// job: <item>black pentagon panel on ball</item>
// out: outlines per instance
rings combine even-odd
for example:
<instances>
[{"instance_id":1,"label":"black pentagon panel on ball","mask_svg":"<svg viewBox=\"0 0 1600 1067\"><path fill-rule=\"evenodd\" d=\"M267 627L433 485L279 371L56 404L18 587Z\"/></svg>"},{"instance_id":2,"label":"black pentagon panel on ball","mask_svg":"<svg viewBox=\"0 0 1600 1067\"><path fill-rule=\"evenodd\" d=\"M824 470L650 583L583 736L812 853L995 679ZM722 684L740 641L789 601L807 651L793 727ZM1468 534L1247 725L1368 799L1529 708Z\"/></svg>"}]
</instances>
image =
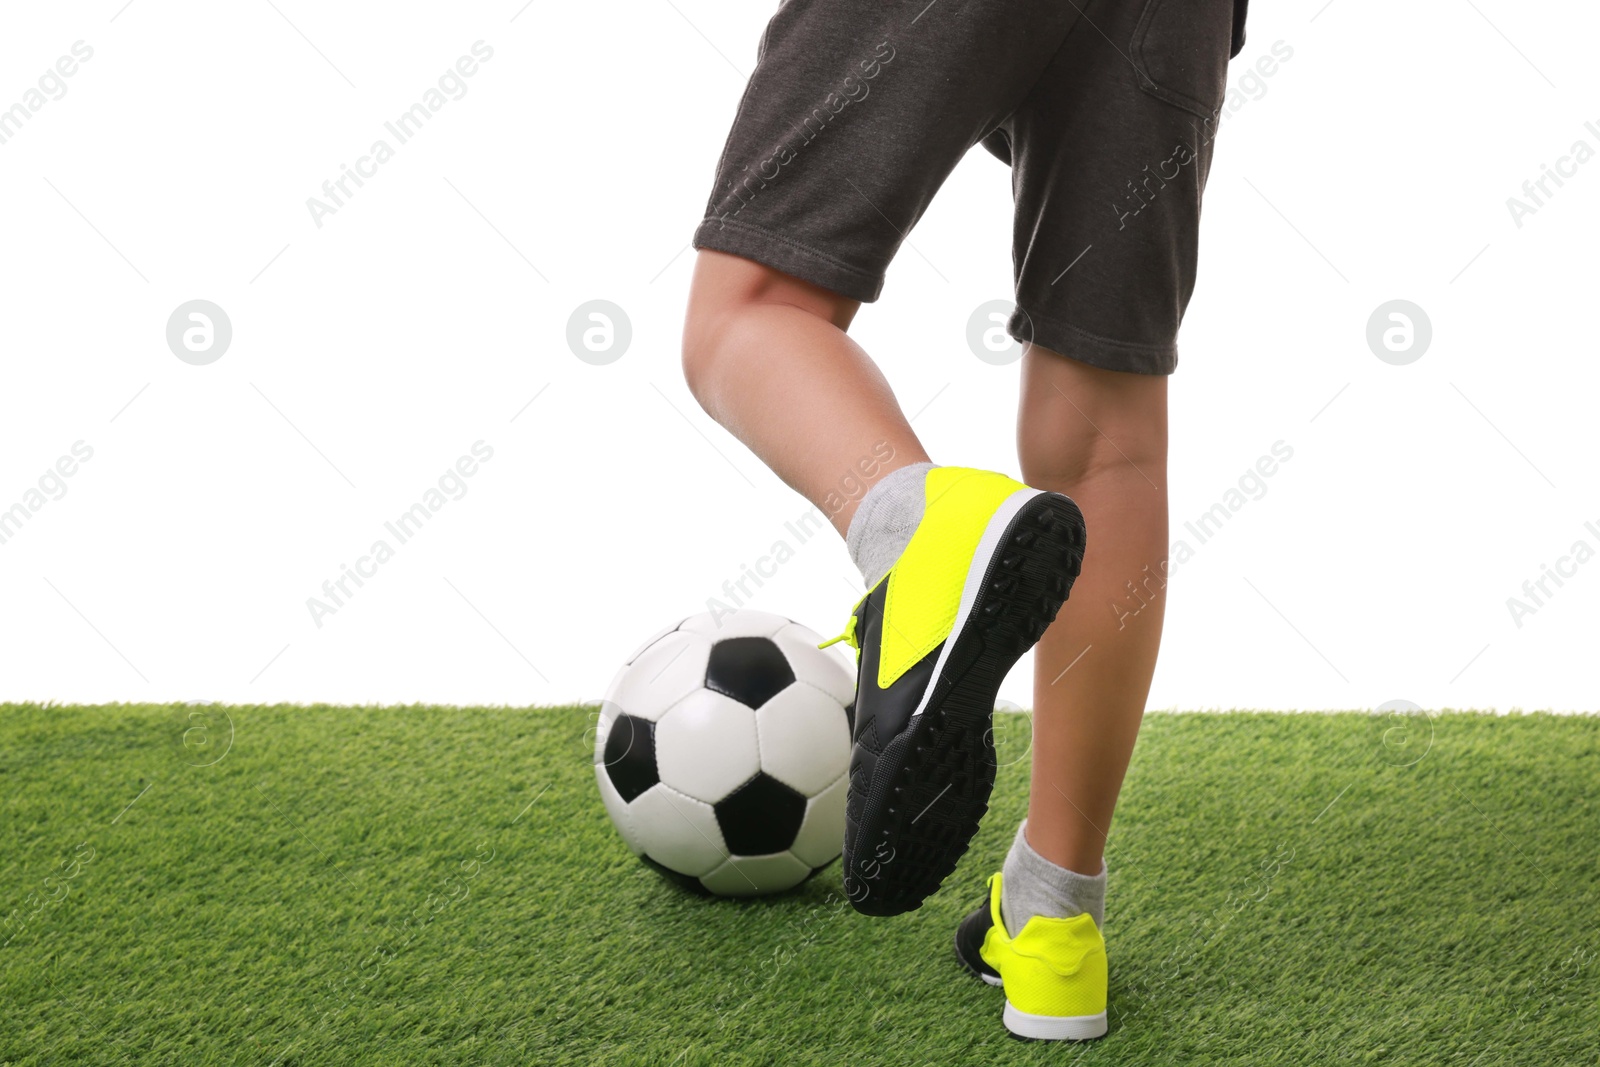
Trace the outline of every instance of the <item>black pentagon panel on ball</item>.
<instances>
[{"instance_id":1,"label":"black pentagon panel on ball","mask_svg":"<svg viewBox=\"0 0 1600 1067\"><path fill-rule=\"evenodd\" d=\"M713 806L726 845L732 854L747 856L764 855L784 851L793 844L805 817L806 797L762 771Z\"/></svg>"},{"instance_id":2,"label":"black pentagon panel on ball","mask_svg":"<svg viewBox=\"0 0 1600 1067\"><path fill-rule=\"evenodd\" d=\"M738 637L719 641L711 648L707 669L706 687L756 709L794 682L795 676L787 658L775 643L764 637Z\"/></svg>"},{"instance_id":3,"label":"black pentagon panel on ball","mask_svg":"<svg viewBox=\"0 0 1600 1067\"><path fill-rule=\"evenodd\" d=\"M654 722L621 712L615 719L608 734L603 754L607 775L623 800L629 803L659 781L654 742Z\"/></svg>"},{"instance_id":4,"label":"black pentagon panel on ball","mask_svg":"<svg viewBox=\"0 0 1600 1067\"><path fill-rule=\"evenodd\" d=\"M707 897L713 895L699 879L672 869L645 854L640 857L643 863L657 872L664 878L686 891L702 897Z\"/></svg>"}]
</instances>

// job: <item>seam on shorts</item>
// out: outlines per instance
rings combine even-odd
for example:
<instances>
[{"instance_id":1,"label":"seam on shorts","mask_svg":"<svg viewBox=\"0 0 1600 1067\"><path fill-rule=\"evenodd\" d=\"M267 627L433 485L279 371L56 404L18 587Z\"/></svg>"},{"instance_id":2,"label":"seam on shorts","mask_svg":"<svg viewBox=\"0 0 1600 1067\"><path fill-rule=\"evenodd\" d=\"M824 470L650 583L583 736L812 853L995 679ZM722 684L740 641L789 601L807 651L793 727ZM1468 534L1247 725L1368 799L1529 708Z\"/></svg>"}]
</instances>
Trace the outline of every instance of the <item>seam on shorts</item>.
<instances>
[{"instance_id":1,"label":"seam on shorts","mask_svg":"<svg viewBox=\"0 0 1600 1067\"><path fill-rule=\"evenodd\" d=\"M715 203L718 194L714 184L723 174L734 137L754 86L755 69L748 78L737 103L735 113L713 174L713 189L708 200L708 208ZM769 19L758 40L756 68L760 67L771 30L773 20Z\"/></svg>"},{"instance_id":2,"label":"seam on shorts","mask_svg":"<svg viewBox=\"0 0 1600 1067\"><path fill-rule=\"evenodd\" d=\"M1085 8L1093 5L1093 0L1083 0L1081 5L1075 0L1068 1L1078 12L1078 17L1063 35L1057 49L1043 64L1035 81L1027 86L1013 107L988 130L981 133L968 146L968 150L982 142L996 130L1004 126L1029 99L1068 43L1071 36L1088 19ZM1016 166L1016 148L1007 135L1007 145L1012 159L1008 165Z\"/></svg>"},{"instance_id":3,"label":"seam on shorts","mask_svg":"<svg viewBox=\"0 0 1600 1067\"><path fill-rule=\"evenodd\" d=\"M720 227L745 231L799 250L838 269L857 276L862 280L881 285L883 273L863 269L785 235L756 225L708 214L700 224L715 223Z\"/></svg>"},{"instance_id":4,"label":"seam on shorts","mask_svg":"<svg viewBox=\"0 0 1600 1067\"><path fill-rule=\"evenodd\" d=\"M1209 122L1217 120L1222 104L1206 112L1204 102L1184 91L1156 81L1150 72L1150 66L1144 47L1155 12L1164 0L1143 0L1143 6L1135 25L1133 39L1130 43L1130 60L1137 75L1138 88L1150 96L1168 105L1187 112ZM1226 86L1222 103L1226 102ZM1232 33L1230 27L1230 51Z\"/></svg>"},{"instance_id":5,"label":"seam on shorts","mask_svg":"<svg viewBox=\"0 0 1600 1067\"><path fill-rule=\"evenodd\" d=\"M1058 318L1035 314L1019 304L1018 307L1033 321L1042 322L1084 341L1098 345L1128 352L1165 358L1175 353L1176 343L1155 344L1146 344L1122 341L1095 334Z\"/></svg>"}]
</instances>

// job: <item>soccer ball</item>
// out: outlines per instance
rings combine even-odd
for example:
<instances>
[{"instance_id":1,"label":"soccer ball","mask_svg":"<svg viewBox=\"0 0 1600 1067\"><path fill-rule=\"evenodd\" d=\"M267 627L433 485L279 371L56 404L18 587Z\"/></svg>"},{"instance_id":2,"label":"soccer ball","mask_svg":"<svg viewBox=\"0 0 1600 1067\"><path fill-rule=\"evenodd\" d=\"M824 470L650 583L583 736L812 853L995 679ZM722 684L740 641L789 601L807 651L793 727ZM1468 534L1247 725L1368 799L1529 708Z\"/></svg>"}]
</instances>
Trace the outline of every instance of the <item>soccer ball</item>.
<instances>
[{"instance_id":1,"label":"soccer ball","mask_svg":"<svg viewBox=\"0 0 1600 1067\"><path fill-rule=\"evenodd\" d=\"M800 624L776 615L742 610L689 617L651 638L619 669L602 703L594 755L596 777L606 810L630 850L665 876L699 893L748 897L793 888L841 854L853 723L854 676L840 655L816 647L820 636Z\"/></svg>"}]
</instances>

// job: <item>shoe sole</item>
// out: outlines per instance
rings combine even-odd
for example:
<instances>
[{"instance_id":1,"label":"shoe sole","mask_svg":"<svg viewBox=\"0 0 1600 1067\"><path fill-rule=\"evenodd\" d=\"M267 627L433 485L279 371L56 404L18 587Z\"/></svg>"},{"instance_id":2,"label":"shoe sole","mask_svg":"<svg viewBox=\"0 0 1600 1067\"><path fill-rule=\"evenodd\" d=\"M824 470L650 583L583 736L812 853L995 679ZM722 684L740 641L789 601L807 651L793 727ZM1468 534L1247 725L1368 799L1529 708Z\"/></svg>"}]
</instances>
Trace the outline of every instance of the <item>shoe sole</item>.
<instances>
[{"instance_id":1,"label":"shoe sole","mask_svg":"<svg viewBox=\"0 0 1600 1067\"><path fill-rule=\"evenodd\" d=\"M1062 1017L1030 1014L1017 1009L1007 1000L1003 1013L1003 1023L1012 1037L1022 1040L1063 1041L1075 1041L1092 1040L1104 1036L1108 1029L1106 1013L1086 1016Z\"/></svg>"},{"instance_id":2,"label":"shoe sole","mask_svg":"<svg viewBox=\"0 0 1600 1067\"><path fill-rule=\"evenodd\" d=\"M1078 506L1063 495L1024 488L1006 500L991 519L973 557L984 562L969 569L958 613L922 701L904 730L885 745L861 789L851 779L846 876L864 867L847 891L857 911L885 917L916 909L953 871L985 814L996 771L991 719L998 688L1015 662L1037 642L1059 611L1080 571L1086 535ZM864 844L874 852L865 863L856 862ZM881 800L868 810L870 796Z\"/></svg>"},{"instance_id":3,"label":"shoe sole","mask_svg":"<svg viewBox=\"0 0 1600 1067\"><path fill-rule=\"evenodd\" d=\"M1107 1016L1104 1012L1088 1016L1062 1017L1038 1015L1024 1012L1014 1007L1007 999L1003 1013L1003 1022L1012 1038L1025 1041L1074 1041L1091 1040L1104 1036L1107 1031ZM963 952L959 927L952 944L958 961L967 972L992 987L1003 988L1003 978L986 973L974 965Z\"/></svg>"},{"instance_id":4,"label":"shoe sole","mask_svg":"<svg viewBox=\"0 0 1600 1067\"><path fill-rule=\"evenodd\" d=\"M1003 981L999 976L986 973L973 966L962 952L958 934L954 946L956 958L967 972L987 984L994 987L1002 987Z\"/></svg>"}]
</instances>

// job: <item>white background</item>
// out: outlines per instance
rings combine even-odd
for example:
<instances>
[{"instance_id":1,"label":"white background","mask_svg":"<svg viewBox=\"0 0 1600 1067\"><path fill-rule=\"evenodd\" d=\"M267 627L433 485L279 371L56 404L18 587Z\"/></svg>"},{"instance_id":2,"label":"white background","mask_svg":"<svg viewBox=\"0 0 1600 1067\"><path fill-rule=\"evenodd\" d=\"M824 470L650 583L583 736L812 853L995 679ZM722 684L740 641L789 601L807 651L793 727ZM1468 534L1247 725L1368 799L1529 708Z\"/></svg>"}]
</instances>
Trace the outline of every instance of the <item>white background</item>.
<instances>
[{"instance_id":1,"label":"white background","mask_svg":"<svg viewBox=\"0 0 1600 1067\"><path fill-rule=\"evenodd\" d=\"M662 625L699 610L808 507L696 408L678 374L678 340L693 254L687 247L771 3L629 0L616 4L321 5L110 0L106 3L8 6L0 39L0 108L13 105L80 39L94 55L1 149L0 510L16 503L80 439L94 454L0 551L0 699L535 703L597 698L627 651ZM1584 566L1518 628L1506 602L1581 539L1600 549L1594 453L1596 234L1600 232L1600 159L1586 164L1518 228L1505 202L1582 139L1600 150L1599 17L1590 5L1517 5L1501 0L1294 0L1256 6L1230 77L1244 103L1224 121L1207 192L1200 273L1173 382L1173 538L1281 439L1295 455L1176 576L1152 707L1348 708L1405 698L1429 707L1594 709L1600 560ZM852 331L882 363L936 460L1012 471L1017 366L987 366L966 347L966 319L980 303L1010 297L1008 171L979 148L956 171ZM481 39L494 51L466 87L319 229L305 206L448 70ZM494 454L425 528L319 628L306 605L480 439ZM830 534L803 544L752 603L835 633L859 582ZM1395 297L1421 305L1433 322L1432 348L1408 367L1381 363L1364 340L1369 314ZM229 351L208 367L179 362L164 339L172 310L199 297L224 307L235 331ZM592 298L624 307L634 339L615 364L584 364L566 346L567 317ZM1269 78L1240 83L1278 40L1293 50ZM1030 663L1023 661L1001 695L1026 705Z\"/></svg>"}]
</instances>

